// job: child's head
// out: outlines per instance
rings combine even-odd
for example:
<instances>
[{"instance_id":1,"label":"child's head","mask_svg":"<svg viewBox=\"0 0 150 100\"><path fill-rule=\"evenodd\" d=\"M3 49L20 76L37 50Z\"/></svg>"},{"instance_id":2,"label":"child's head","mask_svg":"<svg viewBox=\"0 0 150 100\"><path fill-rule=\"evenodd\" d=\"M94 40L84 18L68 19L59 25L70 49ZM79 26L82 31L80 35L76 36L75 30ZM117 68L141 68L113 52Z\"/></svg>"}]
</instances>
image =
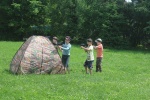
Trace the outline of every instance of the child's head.
<instances>
[{"instance_id":1,"label":"child's head","mask_svg":"<svg viewBox=\"0 0 150 100\"><path fill-rule=\"evenodd\" d=\"M87 38L87 43L88 45L92 45L92 39L90 37L88 40Z\"/></svg>"},{"instance_id":2,"label":"child's head","mask_svg":"<svg viewBox=\"0 0 150 100\"><path fill-rule=\"evenodd\" d=\"M66 36L65 38L65 42L68 43L71 41L71 37L70 36Z\"/></svg>"},{"instance_id":3,"label":"child's head","mask_svg":"<svg viewBox=\"0 0 150 100\"><path fill-rule=\"evenodd\" d=\"M102 39L99 38L94 41L98 44L96 45L98 45L102 43Z\"/></svg>"},{"instance_id":4,"label":"child's head","mask_svg":"<svg viewBox=\"0 0 150 100\"><path fill-rule=\"evenodd\" d=\"M57 37L53 37L53 38L52 42L57 44L58 37L57 39Z\"/></svg>"}]
</instances>

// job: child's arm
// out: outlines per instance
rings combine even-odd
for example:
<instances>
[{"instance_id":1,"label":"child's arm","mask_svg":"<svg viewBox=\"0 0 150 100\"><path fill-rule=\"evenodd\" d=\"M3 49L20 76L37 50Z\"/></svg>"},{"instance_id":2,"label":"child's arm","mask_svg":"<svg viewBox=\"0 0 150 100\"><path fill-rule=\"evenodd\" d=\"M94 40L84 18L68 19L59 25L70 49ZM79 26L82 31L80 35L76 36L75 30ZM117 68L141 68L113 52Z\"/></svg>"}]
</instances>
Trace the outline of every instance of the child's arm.
<instances>
[{"instance_id":1,"label":"child's arm","mask_svg":"<svg viewBox=\"0 0 150 100\"><path fill-rule=\"evenodd\" d=\"M103 48L100 46L94 46L94 49Z\"/></svg>"},{"instance_id":2,"label":"child's arm","mask_svg":"<svg viewBox=\"0 0 150 100\"><path fill-rule=\"evenodd\" d=\"M80 47L86 51L90 51L92 49L88 48L82 46Z\"/></svg>"},{"instance_id":3,"label":"child's arm","mask_svg":"<svg viewBox=\"0 0 150 100\"><path fill-rule=\"evenodd\" d=\"M58 47L61 48L63 50L68 50L72 47L70 46L68 46L65 48L61 46Z\"/></svg>"},{"instance_id":4,"label":"child's arm","mask_svg":"<svg viewBox=\"0 0 150 100\"><path fill-rule=\"evenodd\" d=\"M58 45L59 50L62 52L62 50Z\"/></svg>"},{"instance_id":5,"label":"child's arm","mask_svg":"<svg viewBox=\"0 0 150 100\"><path fill-rule=\"evenodd\" d=\"M92 47L95 49L96 49L99 47L97 46Z\"/></svg>"}]
</instances>

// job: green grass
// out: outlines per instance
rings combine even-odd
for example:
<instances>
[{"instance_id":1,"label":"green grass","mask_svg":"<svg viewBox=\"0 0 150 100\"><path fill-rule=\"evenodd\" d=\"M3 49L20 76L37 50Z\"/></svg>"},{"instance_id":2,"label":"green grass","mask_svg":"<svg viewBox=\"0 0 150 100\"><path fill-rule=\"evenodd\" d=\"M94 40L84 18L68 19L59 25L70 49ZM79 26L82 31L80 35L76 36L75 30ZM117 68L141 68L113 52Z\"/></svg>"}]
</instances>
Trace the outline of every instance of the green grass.
<instances>
[{"instance_id":1,"label":"green grass","mask_svg":"<svg viewBox=\"0 0 150 100\"><path fill-rule=\"evenodd\" d=\"M93 75L86 75L83 67L83 63L86 58L86 53L78 46L73 45L71 52L70 67L71 71L70 74L60 75L37 75L33 74L27 75L14 75L9 73L9 65L15 53L18 49L21 46L22 42L0 42L0 100L150 100L150 52L146 51L135 51L125 50L119 51L121 50L104 49L103 68L103 73L95 73L95 63L94 61Z\"/></svg>"}]
</instances>

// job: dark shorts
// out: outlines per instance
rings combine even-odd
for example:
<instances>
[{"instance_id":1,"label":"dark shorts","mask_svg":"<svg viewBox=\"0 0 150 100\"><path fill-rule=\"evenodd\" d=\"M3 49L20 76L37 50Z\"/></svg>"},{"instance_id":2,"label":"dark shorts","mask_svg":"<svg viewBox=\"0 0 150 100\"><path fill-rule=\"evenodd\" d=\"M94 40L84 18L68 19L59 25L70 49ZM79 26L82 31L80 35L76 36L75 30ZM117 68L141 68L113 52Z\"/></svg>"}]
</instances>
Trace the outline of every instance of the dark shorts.
<instances>
[{"instance_id":1,"label":"dark shorts","mask_svg":"<svg viewBox=\"0 0 150 100\"><path fill-rule=\"evenodd\" d=\"M65 68L66 67L70 67L68 66L70 55L62 55L62 62Z\"/></svg>"},{"instance_id":2,"label":"dark shorts","mask_svg":"<svg viewBox=\"0 0 150 100\"><path fill-rule=\"evenodd\" d=\"M93 67L92 63L94 62L92 61L88 61L86 60L84 64L84 67L89 67L87 68L92 69Z\"/></svg>"}]
</instances>

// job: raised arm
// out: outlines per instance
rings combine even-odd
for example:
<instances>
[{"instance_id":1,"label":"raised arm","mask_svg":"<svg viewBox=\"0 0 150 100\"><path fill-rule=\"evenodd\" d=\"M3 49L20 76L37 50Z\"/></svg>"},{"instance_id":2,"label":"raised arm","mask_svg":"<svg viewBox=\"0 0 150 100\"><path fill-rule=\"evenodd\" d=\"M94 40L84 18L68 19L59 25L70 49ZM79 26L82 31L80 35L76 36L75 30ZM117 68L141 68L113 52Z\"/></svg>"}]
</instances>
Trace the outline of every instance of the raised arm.
<instances>
[{"instance_id":1,"label":"raised arm","mask_svg":"<svg viewBox=\"0 0 150 100\"><path fill-rule=\"evenodd\" d=\"M82 46L80 47L86 51L90 51L91 49L92 48L87 48Z\"/></svg>"}]
</instances>

